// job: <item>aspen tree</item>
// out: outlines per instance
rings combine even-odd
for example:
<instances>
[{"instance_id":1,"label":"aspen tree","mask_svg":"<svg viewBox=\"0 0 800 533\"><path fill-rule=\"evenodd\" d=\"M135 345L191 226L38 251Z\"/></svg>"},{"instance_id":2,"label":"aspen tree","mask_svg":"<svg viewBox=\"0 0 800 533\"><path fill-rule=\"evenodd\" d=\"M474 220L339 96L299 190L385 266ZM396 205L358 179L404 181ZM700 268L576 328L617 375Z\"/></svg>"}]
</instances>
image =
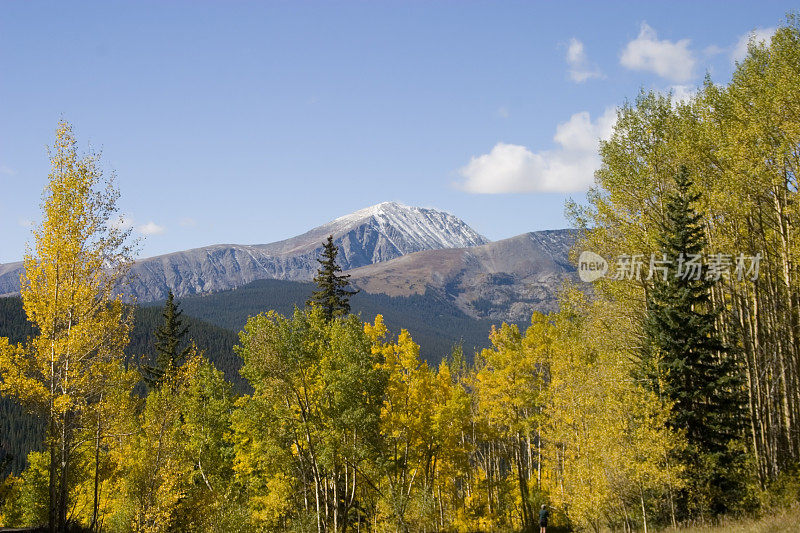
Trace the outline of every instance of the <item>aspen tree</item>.
<instances>
[{"instance_id":1,"label":"aspen tree","mask_svg":"<svg viewBox=\"0 0 800 533\"><path fill-rule=\"evenodd\" d=\"M75 436L85 425L93 423L86 417L96 390L98 364L121 361L123 349L127 342L130 325L121 297L115 290L128 265L131 251L125 243L128 233L110 223L115 212L118 194L111 179L104 178L96 153L80 157L71 126L63 121L58 124L55 144L51 153L51 170L43 197L41 224L33 231L35 244L24 256L25 271L21 278L21 293L27 318L36 328L37 334L25 343L11 346L5 338L0 340L0 392L16 398L44 417L47 425L46 443L49 454L48 522L51 531L63 531L67 525L73 479L73 468L83 445Z\"/></svg>"}]
</instances>

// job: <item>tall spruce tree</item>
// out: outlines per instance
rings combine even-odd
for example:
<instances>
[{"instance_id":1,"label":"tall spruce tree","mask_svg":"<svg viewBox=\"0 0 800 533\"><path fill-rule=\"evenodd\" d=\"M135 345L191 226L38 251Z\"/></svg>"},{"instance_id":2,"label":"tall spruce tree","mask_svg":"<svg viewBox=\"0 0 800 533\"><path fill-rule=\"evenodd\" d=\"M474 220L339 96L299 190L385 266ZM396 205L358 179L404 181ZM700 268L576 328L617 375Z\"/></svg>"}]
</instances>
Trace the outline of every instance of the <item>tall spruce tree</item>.
<instances>
[{"instance_id":1,"label":"tall spruce tree","mask_svg":"<svg viewBox=\"0 0 800 533\"><path fill-rule=\"evenodd\" d=\"M345 316L350 313L349 299L360 291L348 289L350 276L337 274L343 270L336 262L338 250L333 242L333 238L330 234L327 241L323 243L322 258L317 259L320 265L317 274L313 279L319 289L312 293L312 297L307 301L307 305L319 305L327 322L335 318Z\"/></svg>"},{"instance_id":2,"label":"tall spruce tree","mask_svg":"<svg viewBox=\"0 0 800 533\"><path fill-rule=\"evenodd\" d=\"M155 360L153 365L142 365L142 376L149 389L158 388L164 377L170 370L179 367L190 351L191 346L185 346L181 349L182 342L188 331L188 326L184 326L181 318L182 312L179 308L179 303L174 302L174 295L170 289L162 314L164 322L155 332Z\"/></svg>"},{"instance_id":3,"label":"tall spruce tree","mask_svg":"<svg viewBox=\"0 0 800 533\"><path fill-rule=\"evenodd\" d=\"M661 273L655 274L648 296L645 330L648 341L642 367L648 369L654 386L661 395L673 403L670 425L686 432L687 448L678 459L685 464L688 484L680 503L684 516L725 513L741 494L741 472L735 472L741 465L742 455L731 446L740 435L742 415L741 376L734 354L722 341L716 328L716 322L720 312L712 303L711 291L717 281L710 275L707 263L697 263L707 249L701 215L693 208L701 195L692 191L692 182L686 168L682 167L675 179L676 191L668 199L660 243L662 251L670 262L666 277Z\"/></svg>"}]
</instances>

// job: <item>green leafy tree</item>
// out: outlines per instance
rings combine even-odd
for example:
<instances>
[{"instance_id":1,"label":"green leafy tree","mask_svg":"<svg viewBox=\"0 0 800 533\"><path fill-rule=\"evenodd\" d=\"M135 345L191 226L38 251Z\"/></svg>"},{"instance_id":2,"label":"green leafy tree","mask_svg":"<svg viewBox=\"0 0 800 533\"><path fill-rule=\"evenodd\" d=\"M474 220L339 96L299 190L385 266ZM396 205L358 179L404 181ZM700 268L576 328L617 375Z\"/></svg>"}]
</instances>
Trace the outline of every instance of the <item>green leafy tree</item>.
<instances>
[{"instance_id":1,"label":"green leafy tree","mask_svg":"<svg viewBox=\"0 0 800 533\"><path fill-rule=\"evenodd\" d=\"M166 373L180 366L192 348L188 345L182 349L179 349L188 331L188 326L184 325L181 318L182 312L179 308L180 304L175 302L173 293L170 289L162 315L165 321L155 332L156 341L155 345L156 353L154 365L142 365L142 376L150 389L157 388L163 380Z\"/></svg>"},{"instance_id":2,"label":"green leafy tree","mask_svg":"<svg viewBox=\"0 0 800 533\"><path fill-rule=\"evenodd\" d=\"M111 500L108 522L120 525L110 528L138 532L189 531L237 531L227 520L238 509L232 483L233 451L230 442L230 418L233 407L233 397L223 375L192 345L186 360L172 372L165 375L161 386L148 394L137 420L140 428L125 440L122 447L114 451L125 472L117 489L107 497Z\"/></svg>"},{"instance_id":3,"label":"green leafy tree","mask_svg":"<svg viewBox=\"0 0 800 533\"><path fill-rule=\"evenodd\" d=\"M350 311L349 299L358 292L348 289L349 284L348 280L350 276L338 274L342 270L336 261L338 250L333 242L333 238L331 234L323 245L322 258L317 260L320 264L317 274L314 278L314 282L318 285L318 290L314 291L307 305L317 305L322 309L323 315L327 321L348 315Z\"/></svg>"},{"instance_id":4,"label":"green leafy tree","mask_svg":"<svg viewBox=\"0 0 800 533\"><path fill-rule=\"evenodd\" d=\"M276 530L283 524L311 529L316 524L317 531L343 531L356 528L363 521L367 497L375 483L372 471L380 453L380 414L387 379L379 357L357 316L351 315L341 320L327 321L318 305L309 310L296 310L290 319L273 312L251 317L241 335L237 352L243 358L242 374L253 387L253 394L240 399L233 420L236 447L235 470L246 491L251 518L258 529Z\"/></svg>"},{"instance_id":5,"label":"green leafy tree","mask_svg":"<svg viewBox=\"0 0 800 533\"><path fill-rule=\"evenodd\" d=\"M738 492L735 469L738 454L730 449L731 442L738 438L742 416L740 395L741 379L737 362L717 333L716 324L719 313L711 301L711 290L716 282L707 265L692 266L692 260L701 257L707 248L701 218L693 206L701 197L700 193L693 192L688 170L683 166L675 177L676 192L668 196L665 221L660 242L663 252L672 263L666 273L656 274L654 284L648 296L648 312L644 327L649 341L643 361L650 374L657 391L674 404L670 422L675 429L685 430L688 446L682 459L686 463L690 483L695 484L693 500L700 508L695 511L718 514L729 510L730 500ZM690 501L683 501L684 511L690 510Z\"/></svg>"}]
</instances>

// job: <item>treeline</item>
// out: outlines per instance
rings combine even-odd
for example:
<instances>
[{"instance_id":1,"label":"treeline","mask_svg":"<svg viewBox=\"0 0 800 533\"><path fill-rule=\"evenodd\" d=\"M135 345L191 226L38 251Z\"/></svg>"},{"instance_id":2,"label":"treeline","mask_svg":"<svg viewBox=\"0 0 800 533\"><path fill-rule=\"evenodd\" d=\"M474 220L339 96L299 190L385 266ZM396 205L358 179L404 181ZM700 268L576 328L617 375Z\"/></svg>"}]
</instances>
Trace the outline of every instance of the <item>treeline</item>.
<instances>
[{"instance_id":1,"label":"treeline","mask_svg":"<svg viewBox=\"0 0 800 533\"><path fill-rule=\"evenodd\" d=\"M380 313L393 333L397 334L402 327L410 331L421 347L421 352L426 361L438 363L452 348L453 344L462 344L469 357L475 352L488 346L488 334L491 328L490 320L469 317L442 296L429 289L425 294L399 297L361 292L351 298L352 311L368 321ZM194 295L182 297L181 304L186 314L233 331L241 331L249 317L270 309L285 315L291 314L295 306L303 307L304 303L315 287L313 283L282 280L258 280L233 290L204 295ZM160 303L154 305L160 308Z\"/></svg>"}]
</instances>

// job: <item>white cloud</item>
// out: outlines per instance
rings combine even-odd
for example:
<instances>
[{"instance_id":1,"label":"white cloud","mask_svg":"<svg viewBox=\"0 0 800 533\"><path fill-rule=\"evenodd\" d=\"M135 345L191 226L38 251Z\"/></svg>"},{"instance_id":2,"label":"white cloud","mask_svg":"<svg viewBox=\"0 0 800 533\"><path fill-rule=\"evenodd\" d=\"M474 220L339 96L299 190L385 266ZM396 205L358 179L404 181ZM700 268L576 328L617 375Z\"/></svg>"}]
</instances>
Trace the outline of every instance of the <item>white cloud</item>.
<instances>
[{"instance_id":1,"label":"white cloud","mask_svg":"<svg viewBox=\"0 0 800 533\"><path fill-rule=\"evenodd\" d=\"M694 97L698 92L698 87L690 85L672 85L669 89L672 93L672 102L677 103L688 103L690 99Z\"/></svg>"},{"instance_id":2,"label":"white cloud","mask_svg":"<svg viewBox=\"0 0 800 533\"><path fill-rule=\"evenodd\" d=\"M662 77L675 82L683 82L692 78L696 62L694 55L689 49L690 39L684 39L677 42L666 40L658 40L655 30L643 21L638 37L628 43L621 54L620 63L627 69L653 72Z\"/></svg>"},{"instance_id":3,"label":"white cloud","mask_svg":"<svg viewBox=\"0 0 800 533\"><path fill-rule=\"evenodd\" d=\"M183 227L194 227L197 225L197 221L195 219L188 217L184 217L186 218L182 218L179 222L179 225Z\"/></svg>"},{"instance_id":4,"label":"white cloud","mask_svg":"<svg viewBox=\"0 0 800 533\"><path fill-rule=\"evenodd\" d=\"M151 221L146 224L137 227L137 229L141 234L146 235L155 235L164 233L166 228L155 223Z\"/></svg>"},{"instance_id":5,"label":"white cloud","mask_svg":"<svg viewBox=\"0 0 800 533\"><path fill-rule=\"evenodd\" d=\"M497 116L501 118L506 119L510 117L510 113L507 107L503 106L501 106L497 111Z\"/></svg>"},{"instance_id":6,"label":"white cloud","mask_svg":"<svg viewBox=\"0 0 800 533\"><path fill-rule=\"evenodd\" d=\"M30 228L34 226L34 222L30 219L25 218L21 218L19 219L18 220L18 225L24 228Z\"/></svg>"},{"instance_id":7,"label":"white cloud","mask_svg":"<svg viewBox=\"0 0 800 533\"><path fill-rule=\"evenodd\" d=\"M594 171L601 165L598 152L599 140L610 137L616 118L616 109L610 108L593 123L588 112L582 112L572 115L569 120L557 126L554 140L560 147L554 150L534 152L523 146L498 142L489 153L471 158L470 162L458 171L465 180L456 185L468 192L482 194L537 192L573 192L586 190L593 182Z\"/></svg>"},{"instance_id":8,"label":"white cloud","mask_svg":"<svg viewBox=\"0 0 800 533\"><path fill-rule=\"evenodd\" d=\"M712 57L720 54L725 52L725 48L719 46L714 44L712 44L703 49L703 55L706 57Z\"/></svg>"},{"instance_id":9,"label":"white cloud","mask_svg":"<svg viewBox=\"0 0 800 533\"><path fill-rule=\"evenodd\" d=\"M13 169L5 165L0 165L0 175L6 175L11 176L16 175L16 171Z\"/></svg>"},{"instance_id":10,"label":"white cloud","mask_svg":"<svg viewBox=\"0 0 800 533\"><path fill-rule=\"evenodd\" d=\"M731 53L731 63L742 61L746 57L748 50L748 44L751 38L757 43L765 42L768 46L772 36L776 31L776 27L770 27L766 28L757 28L741 36L735 44Z\"/></svg>"},{"instance_id":11,"label":"white cloud","mask_svg":"<svg viewBox=\"0 0 800 533\"><path fill-rule=\"evenodd\" d=\"M577 83L581 83L593 78L598 78L602 77L602 73L597 65L590 63L585 52L583 43L576 38L572 38L569 43L566 58L568 64L570 68L569 70L570 78Z\"/></svg>"}]
</instances>

